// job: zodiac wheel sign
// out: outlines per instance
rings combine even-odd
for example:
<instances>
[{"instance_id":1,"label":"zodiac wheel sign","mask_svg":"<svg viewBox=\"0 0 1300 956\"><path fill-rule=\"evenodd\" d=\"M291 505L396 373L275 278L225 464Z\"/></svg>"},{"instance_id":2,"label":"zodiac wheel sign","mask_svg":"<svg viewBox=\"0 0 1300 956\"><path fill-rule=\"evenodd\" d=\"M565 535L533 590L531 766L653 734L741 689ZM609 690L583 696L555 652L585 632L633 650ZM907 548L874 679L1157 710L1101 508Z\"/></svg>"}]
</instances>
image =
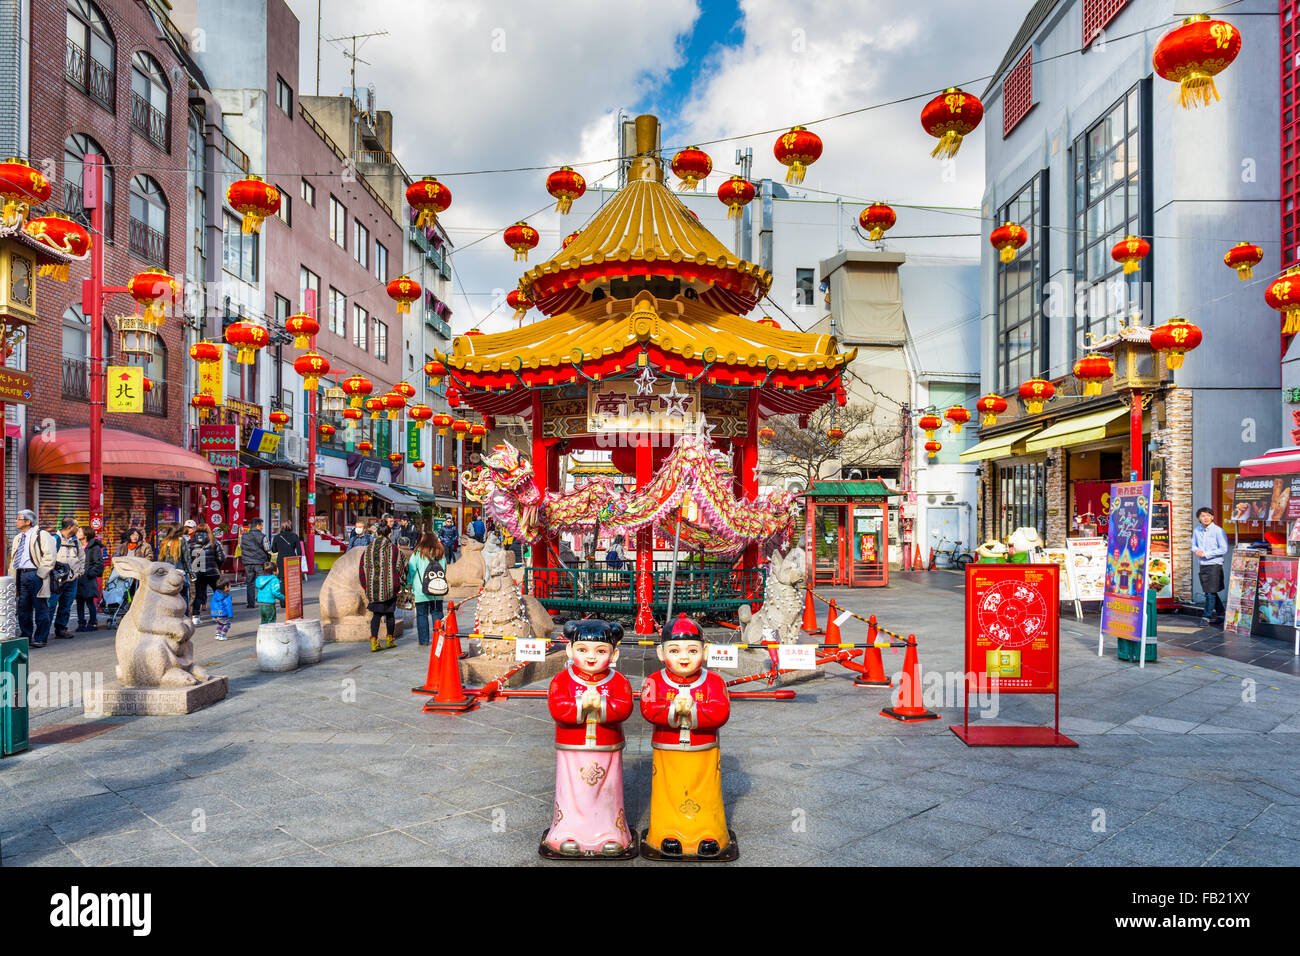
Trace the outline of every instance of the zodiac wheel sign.
<instances>
[{"instance_id":1,"label":"zodiac wheel sign","mask_svg":"<svg viewBox=\"0 0 1300 956\"><path fill-rule=\"evenodd\" d=\"M977 613L980 631L1001 648L1020 648L1030 643L1047 631L1048 609L1041 593L1018 582L1009 580L996 583L986 591L980 601Z\"/></svg>"}]
</instances>

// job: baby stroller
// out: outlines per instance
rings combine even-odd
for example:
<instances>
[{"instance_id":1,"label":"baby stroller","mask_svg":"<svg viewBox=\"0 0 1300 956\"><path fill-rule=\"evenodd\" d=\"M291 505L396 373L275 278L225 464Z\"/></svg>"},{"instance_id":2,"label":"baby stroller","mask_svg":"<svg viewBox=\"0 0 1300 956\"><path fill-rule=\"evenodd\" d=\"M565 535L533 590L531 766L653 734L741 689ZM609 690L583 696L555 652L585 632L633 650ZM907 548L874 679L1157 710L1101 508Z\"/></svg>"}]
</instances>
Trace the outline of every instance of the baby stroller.
<instances>
[{"instance_id":1,"label":"baby stroller","mask_svg":"<svg viewBox=\"0 0 1300 956\"><path fill-rule=\"evenodd\" d=\"M101 612L109 617L109 626L115 628L130 607L132 595L132 581L122 576L114 569L104 587L101 599Z\"/></svg>"}]
</instances>

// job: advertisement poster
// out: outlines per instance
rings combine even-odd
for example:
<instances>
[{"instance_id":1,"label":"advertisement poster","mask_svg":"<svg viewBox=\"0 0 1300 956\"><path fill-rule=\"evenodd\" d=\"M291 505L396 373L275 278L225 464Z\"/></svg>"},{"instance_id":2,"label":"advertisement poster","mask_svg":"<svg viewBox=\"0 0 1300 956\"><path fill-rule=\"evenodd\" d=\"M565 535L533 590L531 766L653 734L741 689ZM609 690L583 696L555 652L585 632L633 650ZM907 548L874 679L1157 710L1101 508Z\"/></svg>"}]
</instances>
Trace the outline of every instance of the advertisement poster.
<instances>
[{"instance_id":1,"label":"advertisement poster","mask_svg":"<svg viewBox=\"0 0 1300 956\"><path fill-rule=\"evenodd\" d=\"M286 616L286 622L302 618L303 614L302 573L298 559L282 562L282 581L285 598Z\"/></svg>"},{"instance_id":2,"label":"advertisement poster","mask_svg":"<svg viewBox=\"0 0 1300 956\"><path fill-rule=\"evenodd\" d=\"M1295 559L1280 557L1263 556L1260 561L1256 594L1257 626L1260 632L1272 636L1288 638L1293 635L1296 619L1297 563ZM1277 633L1268 633L1271 628L1280 628Z\"/></svg>"},{"instance_id":3,"label":"advertisement poster","mask_svg":"<svg viewBox=\"0 0 1300 956\"><path fill-rule=\"evenodd\" d=\"M1266 522L1284 520L1289 506L1291 480L1290 476L1237 478L1235 483L1233 507L1231 518L1232 522Z\"/></svg>"},{"instance_id":4,"label":"advertisement poster","mask_svg":"<svg viewBox=\"0 0 1300 956\"><path fill-rule=\"evenodd\" d=\"M1108 529L1106 570L1101 629L1102 633L1118 639L1141 641L1145 633L1147 585L1147 570L1151 524L1152 483L1147 481L1116 484L1112 486Z\"/></svg>"},{"instance_id":5,"label":"advertisement poster","mask_svg":"<svg viewBox=\"0 0 1300 956\"><path fill-rule=\"evenodd\" d=\"M1173 573L1173 552L1171 530L1171 504L1167 501L1156 501L1152 507L1150 542L1150 559L1148 565L1148 577L1150 587L1157 592L1157 600L1169 602L1173 599L1172 577Z\"/></svg>"},{"instance_id":6,"label":"advertisement poster","mask_svg":"<svg viewBox=\"0 0 1300 956\"><path fill-rule=\"evenodd\" d=\"M1105 594L1106 562L1107 552L1106 539L1098 537L1079 537L1067 539L1066 545L1072 571L1073 583L1078 601L1103 601Z\"/></svg>"},{"instance_id":7,"label":"advertisement poster","mask_svg":"<svg viewBox=\"0 0 1300 956\"><path fill-rule=\"evenodd\" d=\"M1076 597L1072 576L1069 566L1069 555L1067 549L1047 547L1039 551L1043 562L1057 565L1061 569L1059 578L1060 588L1059 601L1075 601Z\"/></svg>"},{"instance_id":8,"label":"advertisement poster","mask_svg":"<svg viewBox=\"0 0 1300 956\"><path fill-rule=\"evenodd\" d=\"M966 659L970 674L967 687L993 688L1001 692L1026 693L1056 693L1058 682L1058 658L1060 567L1050 564L1020 565L970 564L966 573Z\"/></svg>"},{"instance_id":9,"label":"advertisement poster","mask_svg":"<svg viewBox=\"0 0 1300 956\"><path fill-rule=\"evenodd\" d=\"M231 470L228 500L229 521L232 528L242 528L245 524L245 495L247 484L247 469L243 468Z\"/></svg>"},{"instance_id":10,"label":"advertisement poster","mask_svg":"<svg viewBox=\"0 0 1300 956\"><path fill-rule=\"evenodd\" d=\"M1074 503L1073 525L1076 532L1096 534L1097 529L1104 528L1108 522L1111 483L1107 481L1077 481L1073 483Z\"/></svg>"},{"instance_id":11,"label":"advertisement poster","mask_svg":"<svg viewBox=\"0 0 1300 956\"><path fill-rule=\"evenodd\" d=\"M1246 636L1250 634L1253 620L1260 564L1260 553L1240 548L1233 550L1224 625L1225 633Z\"/></svg>"},{"instance_id":12,"label":"advertisement poster","mask_svg":"<svg viewBox=\"0 0 1300 956\"><path fill-rule=\"evenodd\" d=\"M208 524L212 529L214 536L221 537L220 530L225 524L224 511L221 498L221 491L219 485L208 485L202 487L200 491L200 520Z\"/></svg>"},{"instance_id":13,"label":"advertisement poster","mask_svg":"<svg viewBox=\"0 0 1300 956\"><path fill-rule=\"evenodd\" d=\"M1230 539L1237 530L1232 520L1234 509L1235 484L1240 472L1236 469L1216 468L1212 470L1215 493L1214 497L1215 501L1216 519L1227 535Z\"/></svg>"}]
</instances>

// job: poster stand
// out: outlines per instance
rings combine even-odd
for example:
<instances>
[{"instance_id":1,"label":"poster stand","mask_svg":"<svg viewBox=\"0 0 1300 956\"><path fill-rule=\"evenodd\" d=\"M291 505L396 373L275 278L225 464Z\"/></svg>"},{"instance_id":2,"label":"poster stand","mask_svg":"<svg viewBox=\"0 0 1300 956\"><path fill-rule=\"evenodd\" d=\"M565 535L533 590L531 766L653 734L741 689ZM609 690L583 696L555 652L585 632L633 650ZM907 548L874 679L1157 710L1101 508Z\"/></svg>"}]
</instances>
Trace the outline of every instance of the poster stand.
<instances>
[{"instance_id":1,"label":"poster stand","mask_svg":"<svg viewBox=\"0 0 1300 956\"><path fill-rule=\"evenodd\" d=\"M1077 742L1059 732L1059 566L1055 564L1010 565L970 565L966 567L965 687L962 724L948 728L968 746L1077 747ZM998 693L1052 694L1054 701L1054 722L1052 726L970 725L969 700L971 692L991 688ZM990 662L998 669L999 675L989 675Z\"/></svg>"}]
</instances>

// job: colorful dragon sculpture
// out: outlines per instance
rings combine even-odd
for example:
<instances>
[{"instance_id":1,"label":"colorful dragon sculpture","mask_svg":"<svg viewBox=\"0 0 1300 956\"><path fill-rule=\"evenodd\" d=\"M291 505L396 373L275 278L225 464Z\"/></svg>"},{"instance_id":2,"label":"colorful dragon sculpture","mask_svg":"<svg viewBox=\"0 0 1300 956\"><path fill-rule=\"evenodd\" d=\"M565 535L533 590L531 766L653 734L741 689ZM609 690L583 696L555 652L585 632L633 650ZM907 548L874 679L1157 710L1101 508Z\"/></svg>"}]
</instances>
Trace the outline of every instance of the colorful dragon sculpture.
<instances>
[{"instance_id":1,"label":"colorful dragon sculpture","mask_svg":"<svg viewBox=\"0 0 1300 956\"><path fill-rule=\"evenodd\" d=\"M461 482L468 498L483 505L485 513L517 537L535 544L544 532L591 531L597 527L630 534L649 524L663 537L672 537L680 520L680 543L688 551L716 555L734 554L753 542L763 549L789 547L795 520L795 494L777 491L751 501L732 495L730 474L720 474L718 465L726 460L702 435L682 436L646 488L633 492L622 489L611 479L597 477L571 492L541 494L534 481L531 462L509 443L497 445L491 453L482 456L482 466L462 473ZM694 501L696 518L689 521L680 518L682 504Z\"/></svg>"}]
</instances>

